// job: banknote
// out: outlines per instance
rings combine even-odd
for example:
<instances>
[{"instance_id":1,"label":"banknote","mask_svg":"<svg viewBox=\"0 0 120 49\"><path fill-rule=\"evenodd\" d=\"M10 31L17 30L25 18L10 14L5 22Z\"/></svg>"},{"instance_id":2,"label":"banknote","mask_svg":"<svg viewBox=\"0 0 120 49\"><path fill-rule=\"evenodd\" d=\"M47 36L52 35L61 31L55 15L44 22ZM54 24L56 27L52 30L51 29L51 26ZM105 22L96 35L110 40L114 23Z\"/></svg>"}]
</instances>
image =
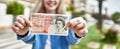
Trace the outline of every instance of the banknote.
<instances>
[{"instance_id":1,"label":"banknote","mask_svg":"<svg viewBox=\"0 0 120 49\"><path fill-rule=\"evenodd\" d=\"M68 35L68 31L67 22L69 21L69 17L67 15L59 14L52 14L38 13L34 13L33 15L32 13L31 20L32 24L33 24L31 28L32 33L39 34L49 35L53 35L66 36Z\"/></svg>"}]
</instances>

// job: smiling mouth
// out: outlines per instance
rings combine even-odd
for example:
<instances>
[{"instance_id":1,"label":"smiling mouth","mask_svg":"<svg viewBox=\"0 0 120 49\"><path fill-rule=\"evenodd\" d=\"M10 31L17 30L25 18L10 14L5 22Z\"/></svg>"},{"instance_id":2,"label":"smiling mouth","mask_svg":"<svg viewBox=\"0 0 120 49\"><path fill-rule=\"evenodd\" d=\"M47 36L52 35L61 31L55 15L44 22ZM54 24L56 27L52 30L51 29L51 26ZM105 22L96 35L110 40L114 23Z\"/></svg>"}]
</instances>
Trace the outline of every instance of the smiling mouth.
<instances>
[{"instance_id":1,"label":"smiling mouth","mask_svg":"<svg viewBox=\"0 0 120 49\"><path fill-rule=\"evenodd\" d=\"M56 5L58 3L54 2L48 2L47 4L51 7Z\"/></svg>"}]
</instances>

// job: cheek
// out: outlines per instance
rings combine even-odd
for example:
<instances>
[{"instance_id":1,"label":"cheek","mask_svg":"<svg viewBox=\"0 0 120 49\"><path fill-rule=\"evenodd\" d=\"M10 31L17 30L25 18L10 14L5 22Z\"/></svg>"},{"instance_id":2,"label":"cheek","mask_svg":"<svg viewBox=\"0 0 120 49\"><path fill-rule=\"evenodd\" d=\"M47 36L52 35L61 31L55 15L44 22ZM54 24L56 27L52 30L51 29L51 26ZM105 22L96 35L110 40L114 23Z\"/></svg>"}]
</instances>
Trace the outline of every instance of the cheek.
<instances>
[{"instance_id":1,"label":"cheek","mask_svg":"<svg viewBox=\"0 0 120 49\"><path fill-rule=\"evenodd\" d=\"M56 7L56 8L60 6L60 1L55 1L57 2Z\"/></svg>"},{"instance_id":2,"label":"cheek","mask_svg":"<svg viewBox=\"0 0 120 49\"><path fill-rule=\"evenodd\" d=\"M43 0L43 6L46 8L48 8L47 2L49 1Z\"/></svg>"}]
</instances>

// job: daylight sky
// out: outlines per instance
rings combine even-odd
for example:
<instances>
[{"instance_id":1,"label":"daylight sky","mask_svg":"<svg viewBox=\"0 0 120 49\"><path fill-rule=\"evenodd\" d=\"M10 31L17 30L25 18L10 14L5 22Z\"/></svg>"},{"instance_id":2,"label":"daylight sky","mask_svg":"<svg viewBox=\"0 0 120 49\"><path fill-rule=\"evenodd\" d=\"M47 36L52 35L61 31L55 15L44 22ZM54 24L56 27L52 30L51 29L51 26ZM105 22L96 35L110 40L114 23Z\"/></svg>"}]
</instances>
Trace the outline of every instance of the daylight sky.
<instances>
[{"instance_id":1,"label":"daylight sky","mask_svg":"<svg viewBox=\"0 0 120 49\"><path fill-rule=\"evenodd\" d=\"M108 8L108 12L107 10L109 16L110 15L111 15L115 12L120 12L120 0L107 0L103 2L103 13L105 13L105 10L104 10L106 6ZM97 7L98 3L96 0L87 0L87 3L92 4L96 5L95 6L95 11L98 12L98 5Z\"/></svg>"}]
</instances>

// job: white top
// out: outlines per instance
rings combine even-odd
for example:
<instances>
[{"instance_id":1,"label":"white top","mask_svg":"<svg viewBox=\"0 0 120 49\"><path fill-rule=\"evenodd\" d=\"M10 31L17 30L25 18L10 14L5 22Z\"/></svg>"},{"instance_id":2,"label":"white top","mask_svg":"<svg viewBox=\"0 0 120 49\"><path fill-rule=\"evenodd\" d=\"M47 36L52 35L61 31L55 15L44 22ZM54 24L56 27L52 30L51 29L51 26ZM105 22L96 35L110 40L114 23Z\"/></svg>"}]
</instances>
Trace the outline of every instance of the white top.
<instances>
[{"instance_id":1,"label":"white top","mask_svg":"<svg viewBox=\"0 0 120 49\"><path fill-rule=\"evenodd\" d=\"M48 35L48 37L46 41L45 49L51 49L50 37L50 35Z\"/></svg>"}]
</instances>

